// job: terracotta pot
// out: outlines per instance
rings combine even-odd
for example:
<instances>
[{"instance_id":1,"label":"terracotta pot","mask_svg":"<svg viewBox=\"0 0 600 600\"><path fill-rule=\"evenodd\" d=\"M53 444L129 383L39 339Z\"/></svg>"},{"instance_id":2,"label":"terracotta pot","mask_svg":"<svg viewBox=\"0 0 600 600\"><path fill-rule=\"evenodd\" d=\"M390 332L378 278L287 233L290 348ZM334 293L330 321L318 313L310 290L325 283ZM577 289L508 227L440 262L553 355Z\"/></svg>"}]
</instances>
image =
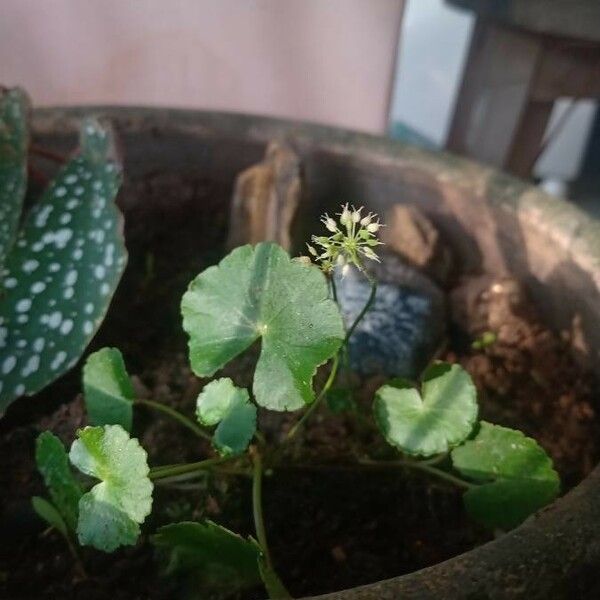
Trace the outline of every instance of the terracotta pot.
<instances>
[{"instance_id":1,"label":"terracotta pot","mask_svg":"<svg viewBox=\"0 0 600 600\"><path fill-rule=\"evenodd\" d=\"M600 225L568 203L548 196L534 187L474 163L447 154L422 151L387 139L314 125L242 115L191 111L136 108L87 107L37 110L34 119L35 138L55 149L72 143L80 116L94 111L105 115L114 122L123 142L127 176L135 180L155 170L193 170L215 184L228 199L236 173L261 159L267 142L282 135L290 138L303 158L308 192L302 202L298 241L303 239L302 223L314 223L317 215L342 201L366 205L369 209L383 214L392 202L416 204L437 224L454 247L464 269L482 269L497 273L510 273L524 281L548 322L559 330L578 322L582 332L580 352L596 367L600 365ZM358 600L408 599L539 599L600 597L597 571L600 566L600 471L597 467L590 476L571 492L503 537L445 562L408 575L321 597ZM131 199L122 206L126 214L135 208Z\"/></svg>"}]
</instances>

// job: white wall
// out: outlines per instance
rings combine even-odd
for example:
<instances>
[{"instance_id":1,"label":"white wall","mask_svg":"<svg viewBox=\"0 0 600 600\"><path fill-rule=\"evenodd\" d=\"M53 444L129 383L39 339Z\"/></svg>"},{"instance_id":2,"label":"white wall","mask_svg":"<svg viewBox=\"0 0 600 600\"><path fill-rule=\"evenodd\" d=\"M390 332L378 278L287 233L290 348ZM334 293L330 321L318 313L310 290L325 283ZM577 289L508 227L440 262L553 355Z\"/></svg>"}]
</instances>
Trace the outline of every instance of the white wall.
<instances>
[{"instance_id":1,"label":"white wall","mask_svg":"<svg viewBox=\"0 0 600 600\"><path fill-rule=\"evenodd\" d=\"M317 121L373 131L385 130L403 0L0 0L0 82L6 85L24 85L38 105L96 103L167 105L253 112Z\"/></svg>"},{"instance_id":2,"label":"white wall","mask_svg":"<svg viewBox=\"0 0 600 600\"><path fill-rule=\"evenodd\" d=\"M586 149L594 119L597 105L596 101L592 99L578 99L561 127L559 124L565 113L571 105L572 100L566 98L556 101L546 132L546 136L552 134L553 138L537 162L534 169L534 175L543 179L569 181L575 178L579 172L584 153Z\"/></svg>"},{"instance_id":3,"label":"white wall","mask_svg":"<svg viewBox=\"0 0 600 600\"><path fill-rule=\"evenodd\" d=\"M444 146L452 117L473 28L474 19L471 13L451 7L442 0L407 0L401 31L398 58L397 75L394 88L391 121L401 121L427 138L438 147Z\"/></svg>"}]
</instances>

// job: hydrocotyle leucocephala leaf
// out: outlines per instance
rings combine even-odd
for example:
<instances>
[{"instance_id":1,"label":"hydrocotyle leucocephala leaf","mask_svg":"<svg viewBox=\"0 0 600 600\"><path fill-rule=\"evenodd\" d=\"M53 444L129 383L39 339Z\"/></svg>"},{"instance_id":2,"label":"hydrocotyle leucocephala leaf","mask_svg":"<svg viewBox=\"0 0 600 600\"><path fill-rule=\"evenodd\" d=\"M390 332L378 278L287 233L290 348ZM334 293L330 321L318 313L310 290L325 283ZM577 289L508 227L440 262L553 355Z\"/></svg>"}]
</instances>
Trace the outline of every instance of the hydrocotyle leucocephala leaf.
<instances>
[{"instance_id":1,"label":"hydrocotyle leucocephala leaf","mask_svg":"<svg viewBox=\"0 0 600 600\"><path fill-rule=\"evenodd\" d=\"M235 249L216 266L208 268L192 281L182 300L183 326L189 337L189 349L192 368L197 375L210 376L260 338L262 346L254 376L253 391L257 403L266 408L282 411L299 409L314 400L312 380L317 368L336 353L344 338L342 319L337 304L330 299L326 279L317 267L293 261L283 249L274 243L260 243L254 247L249 245Z\"/></svg>"}]
</instances>

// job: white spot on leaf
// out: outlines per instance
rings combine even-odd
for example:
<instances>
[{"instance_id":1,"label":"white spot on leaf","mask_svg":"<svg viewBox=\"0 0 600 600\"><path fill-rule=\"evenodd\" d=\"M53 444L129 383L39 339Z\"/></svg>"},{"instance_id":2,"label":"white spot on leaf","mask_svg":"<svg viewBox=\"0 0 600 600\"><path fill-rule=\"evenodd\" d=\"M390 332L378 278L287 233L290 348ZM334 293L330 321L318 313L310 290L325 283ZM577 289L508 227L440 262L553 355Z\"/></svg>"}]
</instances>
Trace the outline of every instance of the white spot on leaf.
<instances>
[{"instance_id":1,"label":"white spot on leaf","mask_svg":"<svg viewBox=\"0 0 600 600\"><path fill-rule=\"evenodd\" d=\"M16 311L21 313L26 312L30 309L32 303L30 299L26 298L22 298L24 299L19 300L16 305L15 308Z\"/></svg>"},{"instance_id":2,"label":"white spot on leaf","mask_svg":"<svg viewBox=\"0 0 600 600\"><path fill-rule=\"evenodd\" d=\"M2 365L2 373L5 375L9 374L14 368L17 362L15 356L9 355L11 356L6 357L3 362Z\"/></svg>"}]
</instances>

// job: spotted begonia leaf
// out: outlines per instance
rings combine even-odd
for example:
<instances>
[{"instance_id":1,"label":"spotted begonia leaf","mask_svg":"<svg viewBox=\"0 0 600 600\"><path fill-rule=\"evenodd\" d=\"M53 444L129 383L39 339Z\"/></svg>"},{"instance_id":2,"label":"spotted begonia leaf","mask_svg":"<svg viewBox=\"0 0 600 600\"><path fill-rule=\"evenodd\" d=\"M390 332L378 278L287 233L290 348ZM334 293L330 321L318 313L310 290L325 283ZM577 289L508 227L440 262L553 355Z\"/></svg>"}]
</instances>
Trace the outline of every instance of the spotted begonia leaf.
<instances>
[{"instance_id":1,"label":"spotted begonia leaf","mask_svg":"<svg viewBox=\"0 0 600 600\"><path fill-rule=\"evenodd\" d=\"M18 88L8 89L0 87L0 279L5 259L13 243L17 231L27 184L27 154L29 142L28 120L30 107L28 99L24 91Z\"/></svg>"},{"instance_id":2,"label":"spotted begonia leaf","mask_svg":"<svg viewBox=\"0 0 600 600\"><path fill-rule=\"evenodd\" d=\"M454 449L451 454L453 465L461 474L479 484L467 490L464 496L465 508L474 519L491 528L509 529L519 524L528 516L554 500L559 493L560 481L550 458L534 439L526 437L522 432L481 421L480 429L475 438Z\"/></svg>"},{"instance_id":3,"label":"spotted begonia leaf","mask_svg":"<svg viewBox=\"0 0 600 600\"><path fill-rule=\"evenodd\" d=\"M102 425L119 424L127 431L131 431L133 411L134 389L126 369L121 352L115 348L103 348L88 357L83 370L83 382L85 402L90 423L94 425Z\"/></svg>"},{"instance_id":4,"label":"spotted begonia leaf","mask_svg":"<svg viewBox=\"0 0 600 600\"><path fill-rule=\"evenodd\" d=\"M446 452L466 439L472 430L478 411L476 390L468 373L457 364L437 363L430 366L423 374L421 395L409 382L400 379L394 380L393 384L384 385L377 391L374 406L375 419L380 429L389 443L407 454L424 456L425 457Z\"/></svg>"},{"instance_id":5,"label":"spotted begonia leaf","mask_svg":"<svg viewBox=\"0 0 600 600\"><path fill-rule=\"evenodd\" d=\"M220 454L224 456L239 454L245 451L256 430L256 420L257 414L256 407L250 402L248 393L246 389L235 386L230 378L222 378L208 383L197 398L197 418L201 424L209 426L217 425L213 439L213 444Z\"/></svg>"},{"instance_id":6,"label":"spotted begonia leaf","mask_svg":"<svg viewBox=\"0 0 600 600\"><path fill-rule=\"evenodd\" d=\"M78 504L82 494L81 488L73 476L67 453L61 441L48 430L39 435L36 441L36 463L47 487L55 507L59 512L70 530L75 532L78 516Z\"/></svg>"},{"instance_id":7,"label":"spotted begonia leaf","mask_svg":"<svg viewBox=\"0 0 600 600\"><path fill-rule=\"evenodd\" d=\"M17 396L34 394L74 365L101 323L126 263L126 254L122 234L122 217L114 201L121 179L121 165L114 159L112 133L95 119L87 119L82 126L80 154L63 168L30 212L6 261L3 284L5 294L0 299L0 415Z\"/></svg>"},{"instance_id":8,"label":"spotted begonia leaf","mask_svg":"<svg viewBox=\"0 0 600 600\"><path fill-rule=\"evenodd\" d=\"M274 410L296 410L314 401L312 380L318 366L334 355L342 343L344 332L341 316L337 304L329 298L328 287L324 276L317 267L293 261L283 249L274 243L261 243L254 247L247 245L235 249L216 266L209 267L192 281L182 300L183 326L189 336L190 361L194 372L201 376L210 376L262 337L262 349L254 374L253 391L258 405Z\"/></svg>"},{"instance_id":9,"label":"spotted begonia leaf","mask_svg":"<svg viewBox=\"0 0 600 600\"><path fill-rule=\"evenodd\" d=\"M190 573L197 578L197 583L208 587L213 586L226 587L231 591L260 583L261 579L258 562L261 554L258 546L254 541L246 539L210 521L204 523L192 522L174 523L161 527L152 538L153 543L168 555L167 574Z\"/></svg>"},{"instance_id":10,"label":"spotted begonia leaf","mask_svg":"<svg viewBox=\"0 0 600 600\"><path fill-rule=\"evenodd\" d=\"M69 456L72 463L84 473L101 480L88 492L83 495L79 503L79 517L77 531L79 542L83 545L91 545L98 549L110 552L122 545L134 545L140 533L139 525L151 511L153 486L148 476L147 454L136 439L130 438L128 433L119 425L108 425L101 427L87 427L78 431L78 439L72 444Z\"/></svg>"}]
</instances>

